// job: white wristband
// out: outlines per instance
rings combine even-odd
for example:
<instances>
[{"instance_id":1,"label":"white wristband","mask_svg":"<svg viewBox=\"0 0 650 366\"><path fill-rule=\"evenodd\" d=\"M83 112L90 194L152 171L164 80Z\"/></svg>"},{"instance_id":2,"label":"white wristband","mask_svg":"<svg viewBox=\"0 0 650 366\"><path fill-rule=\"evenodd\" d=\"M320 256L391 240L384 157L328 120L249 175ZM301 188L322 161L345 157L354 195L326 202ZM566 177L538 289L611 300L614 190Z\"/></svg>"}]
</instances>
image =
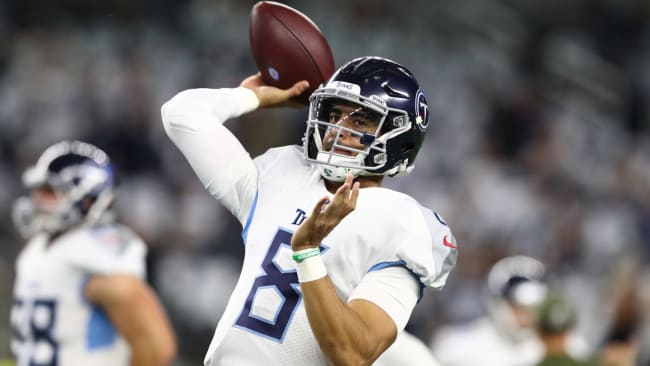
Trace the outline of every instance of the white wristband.
<instances>
[{"instance_id":1,"label":"white wristband","mask_svg":"<svg viewBox=\"0 0 650 366\"><path fill-rule=\"evenodd\" d=\"M301 262L296 263L297 275L300 283L308 282L312 281L317 280L326 276L327 272L322 259L321 255L318 255L307 258Z\"/></svg>"}]
</instances>

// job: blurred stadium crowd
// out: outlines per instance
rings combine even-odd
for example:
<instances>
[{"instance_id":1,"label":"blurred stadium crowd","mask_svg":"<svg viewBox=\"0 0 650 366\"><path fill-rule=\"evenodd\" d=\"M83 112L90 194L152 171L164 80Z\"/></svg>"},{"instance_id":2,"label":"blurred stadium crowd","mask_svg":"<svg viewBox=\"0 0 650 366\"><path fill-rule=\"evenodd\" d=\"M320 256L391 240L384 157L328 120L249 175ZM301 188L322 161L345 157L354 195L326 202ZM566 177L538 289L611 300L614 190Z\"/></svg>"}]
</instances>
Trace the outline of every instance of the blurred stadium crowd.
<instances>
[{"instance_id":1,"label":"blurred stadium crowd","mask_svg":"<svg viewBox=\"0 0 650 366\"><path fill-rule=\"evenodd\" d=\"M650 84L650 3L643 1L478 0L444 1L333 0L325 2L285 1L313 18L331 43L337 65L356 56L376 54L402 62L417 74L432 107L432 128L411 177L388 179L388 185L405 191L447 218L459 243L459 262L443 292L423 298L408 329L428 342L443 324L459 324L482 314L484 278L491 265L504 256L521 253L539 259L547 266L552 282L578 304L578 328L592 346L596 346L612 327L614 306L623 287L635 290L625 301L639 301L631 327L643 333L643 309L650 309L650 272L647 265L650 255L650 121L648 95ZM82 139L102 147L112 158L120 173L121 187L118 198L119 215L150 244L150 280L159 293L179 334L181 357L195 365L201 359L238 274L243 251L238 223L211 199L162 130L159 112L161 103L185 88L235 86L255 69L248 46L248 17L254 1L214 0L159 1L5 0L0 5L0 357L8 357L8 327L13 261L22 244L10 221L12 200L25 193L20 182L21 171L47 146L62 139ZM298 143L303 132L306 110L276 110L247 115L229 125L255 156L273 145Z\"/></svg>"}]
</instances>

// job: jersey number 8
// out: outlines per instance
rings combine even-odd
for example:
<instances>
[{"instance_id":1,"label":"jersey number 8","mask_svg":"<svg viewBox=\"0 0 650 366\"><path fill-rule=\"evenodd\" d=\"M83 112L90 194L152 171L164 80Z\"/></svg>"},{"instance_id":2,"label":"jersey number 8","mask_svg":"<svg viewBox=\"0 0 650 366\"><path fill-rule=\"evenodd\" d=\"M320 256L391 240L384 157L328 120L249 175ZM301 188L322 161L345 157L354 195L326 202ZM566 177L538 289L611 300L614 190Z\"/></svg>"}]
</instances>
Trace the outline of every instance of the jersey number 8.
<instances>
[{"instance_id":1,"label":"jersey number 8","mask_svg":"<svg viewBox=\"0 0 650 366\"><path fill-rule=\"evenodd\" d=\"M284 229L280 228L273 239L266 256L261 263L264 274L256 278L246 300L244 307L235 323L236 327L249 331L277 342L282 343L288 327L301 300L302 295L298 288L298 279L295 269L290 270L284 269L274 261L279 251L284 247L290 249L292 233ZM261 316L255 312L255 301L268 301L269 297L275 301L271 302L275 308L275 314L271 316Z\"/></svg>"}]
</instances>

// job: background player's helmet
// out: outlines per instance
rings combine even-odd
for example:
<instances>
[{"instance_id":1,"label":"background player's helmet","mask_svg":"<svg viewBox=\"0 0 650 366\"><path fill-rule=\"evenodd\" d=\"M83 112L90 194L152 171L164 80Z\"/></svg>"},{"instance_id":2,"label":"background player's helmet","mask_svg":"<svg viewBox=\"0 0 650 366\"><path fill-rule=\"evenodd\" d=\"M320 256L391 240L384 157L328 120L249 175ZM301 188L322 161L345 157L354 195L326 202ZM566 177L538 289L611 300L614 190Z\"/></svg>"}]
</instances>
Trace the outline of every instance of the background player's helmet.
<instances>
[{"instance_id":1,"label":"background player's helmet","mask_svg":"<svg viewBox=\"0 0 650 366\"><path fill-rule=\"evenodd\" d=\"M311 95L308 121L303 143L305 156L307 160L317 163L322 176L328 180L343 181L347 174L357 175L386 175L393 176L410 172L429 125L427 101L417 81L411 72L403 66L388 59L376 57L361 57L353 60L340 67L325 85L320 87ZM329 122L329 110L336 101L357 105L366 112L378 116L380 121L376 133L360 133ZM358 151L336 143L343 129L358 137L365 148ZM323 138L327 130L336 132L337 136L332 147L326 150L323 146ZM354 152L355 156L334 153L336 148Z\"/></svg>"},{"instance_id":2,"label":"background player's helmet","mask_svg":"<svg viewBox=\"0 0 650 366\"><path fill-rule=\"evenodd\" d=\"M32 226L39 230L51 233L60 232L78 224L94 224L105 218L114 196L114 172L108 157L105 152L93 145L78 141L63 141L49 147L42 153L35 165L28 168L23 175L23 182L27 189L44 189L51 190L58 198L57 203L51 207L44 207L35 202L33 219L37 221Z\"/></svg>"},{"instance_id":3,"label":"background player's helmet","mask_svg":"<svg viewBox=\"0 0 650 366\"><path fill-rule=\"evenodd\" d=\"M537 307L543 302L547 293L546 274L546 269L544 264L533 258L525 256L510 256L502 259L493 265L489 272L487 282L487 311L492 320L502 333L515 341L522 340L533 335Z\"/></svg>"}]
</instances>

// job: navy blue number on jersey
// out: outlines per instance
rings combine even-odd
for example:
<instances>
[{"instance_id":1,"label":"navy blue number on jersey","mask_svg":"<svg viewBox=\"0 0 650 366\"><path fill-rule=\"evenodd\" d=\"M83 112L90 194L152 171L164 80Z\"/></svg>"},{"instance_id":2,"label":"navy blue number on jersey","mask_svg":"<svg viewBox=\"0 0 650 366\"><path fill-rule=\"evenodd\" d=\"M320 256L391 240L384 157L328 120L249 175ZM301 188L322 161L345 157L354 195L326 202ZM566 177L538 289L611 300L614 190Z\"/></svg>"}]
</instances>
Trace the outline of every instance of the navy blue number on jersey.
<instances>
[{"instance_id":1,"label":"navy blue number on jersey","mask_svg":"<svg viewBox=\"0 0 650 366\"><path fill-rule=\"evenodd\" d=\"M33 349L43 349L43 345L47 347L48 351L38 357L34 354L30 355L29 366L58 366L58 344L53 337L54 328L56 321L56 312L57 304L56 300L48 299L36 299L31 304L21 299L14 299L14 312L17 314L12 325L12 334L15 342L21 347L25 342L29 342L33 344ZM23 313L26 311L30 313Z\"/></svg>"},{"instance_id":2,"label":"navy blue number on jersey","mask_svg":"<svg viewBox=\"0 0 650 366\"><path fill-rule=\"evenodd\" d=\"M280 228L273 239L266 255L262 262L263 274L256 279L246 300L245 305L235 323L239 327L281 343L292 319L293 315L301 300L302 295L298 289L298 279L295 269L290 270L284 269L274 260L281 249L287 247L289 252L292 233L284 229ZM275 292L275 299L279 301L276 307L273 319L255 314L255 301L266 301L261 297L255 298L263 292L267 295L271 292Z\"/></svg>"}]
</instances>

